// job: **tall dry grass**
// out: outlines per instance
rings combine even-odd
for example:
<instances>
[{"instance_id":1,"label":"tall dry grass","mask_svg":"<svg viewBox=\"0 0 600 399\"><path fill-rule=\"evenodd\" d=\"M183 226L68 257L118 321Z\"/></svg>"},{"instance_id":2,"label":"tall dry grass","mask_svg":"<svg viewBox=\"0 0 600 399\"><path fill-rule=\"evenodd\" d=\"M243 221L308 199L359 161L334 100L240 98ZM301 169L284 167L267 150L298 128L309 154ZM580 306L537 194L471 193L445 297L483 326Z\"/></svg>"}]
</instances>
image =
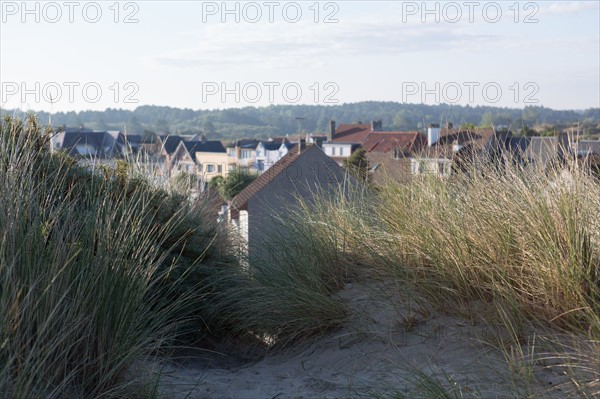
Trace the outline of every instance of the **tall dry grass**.
<instances>
[{"instance_id":1,"label":"tall dry grass","mask_svg":"<svg viewBox=\"0 0 600 399\"><path fill-rule=\"evenodd\" d=\"M101 168L93 172L79 166L69 157L48 152L49 131L45 131L32 116L24 121L7 117L1 121L0 132L0 397L113 397L136 396L146 382L143 375L132 374L131 365L172 345L188 328L199 300L194 293L194 280L189 281L188 265L181 265L180 259L198 257L207 251L207 245L189 225L187 209L173 210L179 200L167 193L154 189L142 178L130 179L122 169ZM187 246L194 246L190 255Z\"/></svg>"},{"instance_id":2,"label":"tall dry grass","mask_svg":"<svg viewBox=\"0 0 600 399\"><path fill-rule=\"evenodd\" d=\"M600 240L600 184L598 177L573 159L543 167L513 163L491 164L474 160L473 164L447 178L435 176L416 176L405 183L387 182L368 192L360 191L349 201L324 199L302 211L302 226L312 226L308 235L327 244L319 249L339 258L351 261L349 268L367 277L386 276L396 278L412 298L451 314L476 302L481 314L475 316L489 324L503 328L510 341L494 345L507 353L507 361L520 363L519 370L525 370L524 364L548 364L548 359L569 372L580 397L600 395ZM527 345L528 333L533 330L546 345L536 353ZM290 224L289 228L297 232L300 228Z\"/></svg>"},{"instance_id":3,"label":"tall dry grass","mask_svg":"<svg viewBox=\"0 0 600 399\"><path fill-rule=\"evenodd\" d=\"M598 338L600 333L600 183L574 162L559 168L543 169L534 167L524 168L516 165L500 169L487 165L475 166L465 174L446 180L431 176L415 179L407 185L387 184L380 193L377 214L381 222L381 237L386 246L379 246L379 253L398 259L397 264L410 274L425 293L439 304L479 299L510 305L521 315L547 321L556 326L589 332Z\"/></svg>"}]
</instances>

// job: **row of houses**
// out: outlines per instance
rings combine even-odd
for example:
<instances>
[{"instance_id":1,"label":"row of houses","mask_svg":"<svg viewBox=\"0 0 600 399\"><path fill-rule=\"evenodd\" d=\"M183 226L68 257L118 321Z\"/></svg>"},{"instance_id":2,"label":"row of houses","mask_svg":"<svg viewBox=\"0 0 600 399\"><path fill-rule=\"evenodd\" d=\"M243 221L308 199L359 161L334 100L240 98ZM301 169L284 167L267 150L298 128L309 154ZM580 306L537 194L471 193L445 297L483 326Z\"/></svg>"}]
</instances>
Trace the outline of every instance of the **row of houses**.
<instances>
[{"instance_id":1,"label":"row of houses","mask_svg":"<svg viewBox=\"0 0 600 399\"><path fill-rule=\"evenodd\" d=\"M555 160L569 156L579 157L600 156L600 140L582 140L565 133L550 137L517 137L506 131L498 132L491 128L466 129L453 127L451 123L444 125L432 124L424 131L385 131L380 121L336 125L332 120L327 134L292 138L280 137L266 140L244 139L225 145L220 141L208 140L203 135L189 136L163 135L148 143L142 142L141 137L114 131L98 132L82 128L68 129L56 134L51 141L53 150L61 149L74 156L111 162L118 158L134 157L155 166L155 174L167 177L183 172L201 177L200 181L207 182L215 176L225 176L238 167L257 171L261 175L221 209L221 220L226 219L240 236L245 254L251 258L264 257L275 243L270 235L274 229L269 227L274 213L281 214L300 198L310 199L315 191L339 195L341 187L346 192L359 183L341 165L359 148L364 149L371 174L375 181L380 176L401 181L415 175L432 174L442 177L449 176L461 161L473 156L499 161L509 157L512 161L545 165Z\"/></svg>"},{"instance_id":2,"label":"row of houses","mask_svg":"<svg viewBox=\"0 0 600 399\"><path fill-rule=\"evenodd\" d=\"M470 129L453 127L451 122L442 127L438 124L431 124L424 133L416 131L405 132L383 131L381 121L374 121L368 124L344 124L336 127L335 122L331 122L329 137L323 148L326 154L340 163L361 146L366 152L371 171L384 170L386 175L401 177L422 174L433 174L448 176L457 160L473 157L495 159L499 157L509 158L514 162L543 165L551 161L569 156L582 157L593 155L600 156L600 140L581 140L575 135L564 132L551 137L527 137L515 136L509 131L497 131L491 127Z\"/></svg>"},{"instance_id":3,"label":"row of houses","mask_svg":"<svg viewBox=\"0 0 600 399\"><path fill-rule=\"evenodd\" d=\"M132 157L138 161L151 164L155 175L167 177L183 172L198 176L200 181L207 183L216 176L226 177L229 172L238 168L253 170L260 174L267 171L287 155L297 142L316 147L339 165L359 148L365 149L371 175L376 179L380 176L401 180L420 174L451 175L453 167L462 159L473 156L494 158L508 156L515 161L525 163L545 164L568 154L580 157L595 155L600 156L600 140L581 140L564 132L552 137L515 137L508 131L497 132L492 127L471 129L455 128L448 122L443 128L438 124L430 124L425 132L413 131L384 131L381 121L335 125L336 121L331 121L327 134L299 136L294 138L277 137L266 140L246 139L237 140L226 145L216 140L207 140L204 135L187 136L171 135L159 135L153 142L145 143L140 136L116 131L95 131L81 127L66 129L56 134L51 141L53 150L61 149L74 156L99 160L110 163L115 159Z\"/></svg>"},{"instance_id":4,"label":"row of houses","mask_svg":"<svg viewBox=\"0 0 600 399\"><path fill-rule=\"evenodd\" d=\"M368 123L344 124L336 127L335 122L331 122L329 134L323 139L306 145L308 140L302 139L288 150L287 154L230 201L221 211L240 239L244 259L260 261L275 254L277 242L286 231L277 226L278 216L283 215L301 199L310 201L314 195L345 195L360 183L340 166L358 148L364 148L373 176L383 175L388 178L392 175L401 180L411 176L429 173L444 177L450 175L460 161L475 157L493 162L518 162L524 164L546 165L567 156L578 157L600 156L600 140L573 140L569 134L562 134L552 137L515 137L509 131L497 132L490 128L476 129L454 129L451 123L442 128L435 124L430 125L425 135L419 132L383 132L381 121ZM253 156L247 153L248 160Z\"/></svg>"},{"instance_id":5,"label":"row of houses","mask_svg":"<svg viewBox=\"0 0 600 399\"><path fill-rule=\"evenodd\" d=\"M216 175L226 176L228 172L239 167L255 170L260 173L265 171L287 154L294 144L286 137L272 138L265 140L246 139L238 140L226 146L219 140L207 140L204 135L160 135L152 142L142 142L141 135L129 134L118 131L97 131L81 127L65 129L56 133L51 140L51 147L53 151L61 150L76 158L87 159L111 165L116 159L131 159L140 162L151 162L156 164L155 174L169 176L181 172L197 175L208 181Z\"/></svg>"}]
</instances>

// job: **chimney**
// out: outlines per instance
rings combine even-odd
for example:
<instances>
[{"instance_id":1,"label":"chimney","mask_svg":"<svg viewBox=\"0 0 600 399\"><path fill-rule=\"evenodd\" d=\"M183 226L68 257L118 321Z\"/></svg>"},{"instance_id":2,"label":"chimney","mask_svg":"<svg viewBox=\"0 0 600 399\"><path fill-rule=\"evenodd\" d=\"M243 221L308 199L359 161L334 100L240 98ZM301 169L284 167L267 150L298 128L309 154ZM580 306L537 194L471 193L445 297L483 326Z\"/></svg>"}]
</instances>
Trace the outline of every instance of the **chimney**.
<instances>
[{"instance_id":1,"label":"chimney","mask_svg":"<svg viewBox=\"0 0 600 399\"><path fill-rule=\"evenodd\" d=\"M328 141L330 141L335 137L336 127L336 123L333 119L329 122L329 126Z\"/></svg>"},{"instance_id":2,"label":"chimney","mask_svg":"<svg viewBox=\"0 0 600 399\"><path fill-rule=\"evenodd\" d=\"M438 124L430 124L427 130L428 147L429 146L430 147L437 143L439 139L440 133L440 125Z\"/></svg>"},{"instance_id":3,"label":"chimney","mask_svg":"<svg viewBox=\"0 0 600 399\"><path fill-rule=\"evenodd\" d=\"M380 120L376 121L372 121L371 124L371 131L382 131L382 121Z\"/></svg>"},{"instance_id":4,"label":"chimney","mask_svg":"<svg viewBox=\"0 0 600 399\"><path fill-rule=\"evenodd\" d=\"M304 139L300 139L298 145L298 154L299 154L306 149L306 140Z\"/></svg>"}]
</instances>

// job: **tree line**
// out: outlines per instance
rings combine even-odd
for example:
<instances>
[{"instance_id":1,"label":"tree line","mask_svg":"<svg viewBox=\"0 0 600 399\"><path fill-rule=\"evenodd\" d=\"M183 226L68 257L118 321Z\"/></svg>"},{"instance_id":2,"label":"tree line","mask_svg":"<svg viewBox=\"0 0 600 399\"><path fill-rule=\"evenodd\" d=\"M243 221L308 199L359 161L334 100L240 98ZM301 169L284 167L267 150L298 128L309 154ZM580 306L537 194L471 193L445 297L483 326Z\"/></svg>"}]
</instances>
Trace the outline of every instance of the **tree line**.
<instances>
[{"instance_id":1,"label":"tree line","mask_svg":"<svg viewBox=\"0 0 600 399\"><path fill-rule=\"evenodd\" d=\"M205 133L209 139L224 140L246 137L264 139L273 136L292 135L299 132L326 133L331 119L339 123L368 122L372 120L382 120L384 130L419 130L431 123L442 123L451 122L456 126L467 124L471 126L505 126L518 134L531 134L531 127L540 125L563 126L578 124L589 134L600 134L600 108L592 108L585 110L555 110L541 106L529 106L522 109L484 106L405 104L394 102L382 102L368 101L337 105L275 105L264 107L249 107L218 110L197 110L147 105L138 107L134 111L109 108L103 111L60 112L54 113L36 112L40 121L51 121L54 126L84 127L101 130L125 130L130 133L142 134L148 138L155 134L192 134Z\"/></svg>"}]
</instances>

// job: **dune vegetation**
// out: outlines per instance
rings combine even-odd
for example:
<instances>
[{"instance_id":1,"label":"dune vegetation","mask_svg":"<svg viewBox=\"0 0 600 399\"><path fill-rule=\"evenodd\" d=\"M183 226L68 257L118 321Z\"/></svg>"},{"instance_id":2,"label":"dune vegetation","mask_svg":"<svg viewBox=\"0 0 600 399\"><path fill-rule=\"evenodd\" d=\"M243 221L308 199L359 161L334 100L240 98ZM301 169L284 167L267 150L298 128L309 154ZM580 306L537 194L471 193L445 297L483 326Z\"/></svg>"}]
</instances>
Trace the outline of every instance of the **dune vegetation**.
<instances>
[{"instance_id":1,"label":"dune vegetation","mask_svg":"<svg viewBox=\"0 0 600 399\"><path fill-rule=\"evenodd\" d=\"M227 229L214 223L201 199L193 201L179 191L156 186L130 163L118 162L112 167L83 167L67 155L48 151L50 134L32 116L24 120L4 118L0 129L0 397L158 397L157 382L134 366L149 359L168 358L172 350L226 339L275 351L313 340L343 326L348 312L336 293L348 283L360 281L394 281L403 295L424 311L457 315L504 331L492 345L502 352L518 380L530 381L532 367L562 366L569 377L568 390L576 397L600 396L600 184L597 177L574 161L544 169L528 168L508 163L501 168L477 164L445 180L430 175L401 184L390 182L374 187L361 187L348 196L327 197L281 212L273 236L282 238L268 259L238 259L239 245ZM451 397L443 384L424 397ZM529 346L532 334L544 345Z\"/></svg>"}]
</instances>

